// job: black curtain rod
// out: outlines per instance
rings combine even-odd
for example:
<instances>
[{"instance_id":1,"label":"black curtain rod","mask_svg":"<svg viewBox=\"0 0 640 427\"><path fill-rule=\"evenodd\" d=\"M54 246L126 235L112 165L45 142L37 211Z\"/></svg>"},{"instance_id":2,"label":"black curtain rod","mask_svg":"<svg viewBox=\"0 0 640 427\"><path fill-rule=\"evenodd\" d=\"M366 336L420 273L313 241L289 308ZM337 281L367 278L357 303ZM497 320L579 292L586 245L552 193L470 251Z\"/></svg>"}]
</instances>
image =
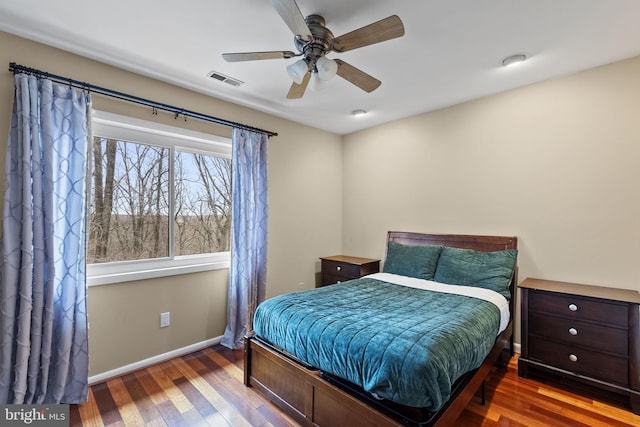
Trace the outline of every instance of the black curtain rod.
<instances>
[{"instance_id":1,"label":"black curtain rod","mask_svg":"<svg viewBox=\"0 0 640 427\"><path fill-rule=\"evenodd\" d=\"M206 121L226 126L263 133L270 137L279 135L276 133L247 125L192 111L128 94L116 91L84 82L78 81L73 79L52 74L47 72L24 66L11 62L8 69L14 73L23 73L46 78L58 83L61 83L99 94L150 107L174 113L176 116L181 115Z\"/></svg>"}]
</instances>

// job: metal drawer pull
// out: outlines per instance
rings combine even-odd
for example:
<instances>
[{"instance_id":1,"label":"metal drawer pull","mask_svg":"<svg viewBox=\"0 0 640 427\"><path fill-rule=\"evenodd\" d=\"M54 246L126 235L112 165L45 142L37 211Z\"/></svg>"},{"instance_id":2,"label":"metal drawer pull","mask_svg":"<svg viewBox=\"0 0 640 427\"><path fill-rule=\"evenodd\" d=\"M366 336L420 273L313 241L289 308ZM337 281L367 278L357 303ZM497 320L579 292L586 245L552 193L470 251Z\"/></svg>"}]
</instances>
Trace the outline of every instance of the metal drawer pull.
<instances>
[{"instance_id":1,"label":"metal drawer pull","mask_svg":"<svg viewBox=\"0 0 640 427\"><path fill-rule=\"evenodd\" d=\"M574 312L578 310L578 306L572 303L573 304L569 304L568 308L570 311L574 311Z\"/></svg>"},{"instance_id":2,"label":"metal drawer pull","mask_svg":"<svg viewBox=\"0 0 640 427\"><path fill-rule=\"evenodd\" d=\"M577 329L576 329L572 327L568 331L571 335L576 336L578 333Z\"/></svg>"},{"instance_id":3,"label":"metal drawer pull","mask_svg":"<svg viewBox=\"0 0 640 427\"><path fill-rule=\"evenodd\" d=\"M577 362L578 361L578 357L576 355L572 354L569 355L569 360L573 362Z\"/></svg>"},{"instance_id":4,"label":"metal drawer pull","mask_svg":"<svg viewBox=\"0 0 640 427\"><path fill-rule=\"evenodd\" d=\"M337 271L341 271L341 266L337 266L336 269Z\"/></svg>"}]
</instances>

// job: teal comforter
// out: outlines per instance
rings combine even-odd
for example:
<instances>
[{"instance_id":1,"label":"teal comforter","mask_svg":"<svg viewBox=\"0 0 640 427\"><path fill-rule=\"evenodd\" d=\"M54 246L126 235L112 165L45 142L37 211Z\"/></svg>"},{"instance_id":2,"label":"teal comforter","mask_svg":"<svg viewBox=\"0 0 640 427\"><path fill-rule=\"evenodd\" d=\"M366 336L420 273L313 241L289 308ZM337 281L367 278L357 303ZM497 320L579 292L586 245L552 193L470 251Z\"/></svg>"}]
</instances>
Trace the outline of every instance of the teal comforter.
<instances>
[{"instance_id":1,"label":"teal comforter","mask_svg":"<svg viewBox=\"0 0 640 427\"><path fill-rule=\"evenodd\" d=\"M409 406L425 408L432 411L438 410L449 398L452 384L465 372L478 368L494 344L500 324L500 310L492 303L470 297L411 288L364 277L359 279L307 291L283 295L264 301L257 309L254 321L254 331L259 337L323 371L350 381L376 396Z\"/></svg>"}]
</instances>

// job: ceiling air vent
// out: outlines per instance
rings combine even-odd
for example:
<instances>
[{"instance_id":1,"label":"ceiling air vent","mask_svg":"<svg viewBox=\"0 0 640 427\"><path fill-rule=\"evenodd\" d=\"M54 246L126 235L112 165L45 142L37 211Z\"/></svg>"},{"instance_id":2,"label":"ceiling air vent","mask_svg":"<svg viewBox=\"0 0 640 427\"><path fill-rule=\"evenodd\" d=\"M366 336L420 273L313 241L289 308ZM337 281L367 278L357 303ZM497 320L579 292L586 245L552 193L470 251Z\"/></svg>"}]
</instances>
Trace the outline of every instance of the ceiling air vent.
<instances>
[{"instance_id":1,"label":"ceiling air vent","mask_svg":"<svg viewBox=\"0 0 640 427\"><path fill-rule=\"evenodd\" d=\"M232 86L237 87L245 83L241 81L225 75L220 73L216 71L212 71L207 75L210 77L214 79L228 84Z\"/></svg>"}]
</instances>

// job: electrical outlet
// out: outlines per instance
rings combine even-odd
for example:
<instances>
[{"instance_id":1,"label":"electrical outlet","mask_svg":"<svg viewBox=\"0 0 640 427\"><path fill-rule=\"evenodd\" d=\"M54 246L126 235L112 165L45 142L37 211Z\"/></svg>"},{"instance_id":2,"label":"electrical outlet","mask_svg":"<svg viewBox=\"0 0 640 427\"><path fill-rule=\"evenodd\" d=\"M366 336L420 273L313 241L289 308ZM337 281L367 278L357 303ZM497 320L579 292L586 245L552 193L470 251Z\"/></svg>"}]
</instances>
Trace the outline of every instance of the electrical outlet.
<instances>
[{"instance_id":1,"label":"electrical outlet","mask_svg":"<svg viewBox=\"0 0 640 427\"><path fill-rule=\"evenodd\" d=\"M170 312L165 312L160 314L160 327L168 327L170 324Z\"/></svg>"}]
</instances>

